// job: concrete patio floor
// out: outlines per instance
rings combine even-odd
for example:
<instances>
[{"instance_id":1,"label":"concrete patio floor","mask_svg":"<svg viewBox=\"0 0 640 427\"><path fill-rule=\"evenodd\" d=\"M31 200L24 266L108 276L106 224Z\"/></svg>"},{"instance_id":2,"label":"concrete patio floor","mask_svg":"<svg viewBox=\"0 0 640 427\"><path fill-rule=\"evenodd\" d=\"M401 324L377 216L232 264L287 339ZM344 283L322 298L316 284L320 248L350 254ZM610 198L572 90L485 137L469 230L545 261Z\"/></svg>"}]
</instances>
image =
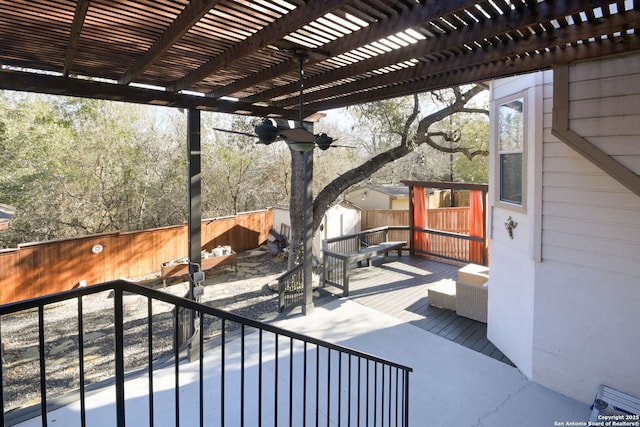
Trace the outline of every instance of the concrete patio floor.
<instances>
[{"instance_id":1,"label":"concrete patio floor","mask_svg":"<svg viewBox=\"0 0 640 427\"><path fill-rule=\"evenodd\" d=\"M333 299L318 307L308 317L293 313L287 318L274 322L277 326L376 355L414 368L410 381L410 425L415 427L436 426L554 426L556 422L588 421L589 407L529 381L516 369L489 357L358 303L344 299ZM154 372L154 385L156 400L155 426L175 426L173 403L174 368L170 367ZM181 411L180 426L198 426L197 398L189 400L188 396L197 396L197 363L185 363L180 366L181 389L180 394ZM147 380L144 376L127 381L127 425L148 425L148 401L144 396L147 389ZM88 426L112 426L115 412L113 387L89 396L87 403ZM50 425L70 426L79 425L79 405L71 404L48 414ZM226 426L239 426L237 401L226 399ZM214 410L215 403L205 402L205 425L217 425L217 415L209 412ZM208 354L205 359L211 372L206 375L205 381L216 381L215 357ZM257 425L254 411L247 411L245 426ZM18 424L25 427L41 425L40 417ZM263 402L268 407L273 403Z\"/></svg>"},{"instance_id":2,"label":"concrete patio floor","mask_svg":"<svg viewBox=\"0 0 640 427\"><path fill-rule=\"evenodd\" d=\"M349 300L339 299L316 308L310 316L299 316L278 322L278 326L379 356L414 368L410 382L410 425L415 427L436 426L489 426L493 427L512 426L555 426L554 422L589 421L590 408L586 405L552 391L530 381L515 368L417 327Z\"/></svg>"}]
</instances>

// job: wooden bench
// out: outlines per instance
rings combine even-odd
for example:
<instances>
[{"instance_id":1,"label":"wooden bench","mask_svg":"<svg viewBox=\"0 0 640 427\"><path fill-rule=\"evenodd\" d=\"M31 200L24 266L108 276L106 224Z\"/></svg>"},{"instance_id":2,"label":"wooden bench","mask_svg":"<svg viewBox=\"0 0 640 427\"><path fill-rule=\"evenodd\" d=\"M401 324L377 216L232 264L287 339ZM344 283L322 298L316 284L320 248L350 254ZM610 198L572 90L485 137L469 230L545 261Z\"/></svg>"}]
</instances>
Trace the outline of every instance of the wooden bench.
<instances>
[{"instance_id":1,"label":"wooden bench","mask_svg":"<svg viewBox=\"0 0 640 427\"><path fill-rule=\"evenodd\" d=\"M407 244L407 242L401 241L390 241L364 247L359 250L345 254L348 258L347 259L349 265L357 262L359 266L363 261L367 261L367 266L371 266L371 259L377 256L384 254L385 256L392 251L397 250L399 256L402 256L402 250Z\"/></svg>"},{"instance_id":2,"label":"wooden bench","mask_svg":"<svg viewBox=\"0 0 640 427\"><path fill-rule=\"evenodd\" d=\"M396 250L401 257L403 248L407 245L407 241L391 241L387 240L389 229L385 227L369 230L358 233L325 240L323 244L323 285L330 285L343 289L343 296L349 296L349 272L354 264L361 266L363 261L367 261L367 266L371 266L371 261L375 256L386 255ZM368 242L376 242L371 244Z\"/></svg>"}]
</instances>

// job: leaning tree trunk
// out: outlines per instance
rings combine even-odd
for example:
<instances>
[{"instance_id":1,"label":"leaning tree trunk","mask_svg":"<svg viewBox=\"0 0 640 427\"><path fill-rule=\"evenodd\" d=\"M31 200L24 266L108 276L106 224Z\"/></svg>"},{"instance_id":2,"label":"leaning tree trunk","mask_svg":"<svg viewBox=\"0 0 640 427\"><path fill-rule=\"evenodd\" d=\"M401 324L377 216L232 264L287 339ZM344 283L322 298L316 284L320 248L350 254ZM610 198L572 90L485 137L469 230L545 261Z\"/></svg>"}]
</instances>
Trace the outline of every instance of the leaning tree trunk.
<instances>
[{"instance_id":1,"label":"leaning tree trunk","mask_svg":"<svg viewBox=\"0 0 640 427\"><path fill-rule=\"evenodd\" d=\"M402 157L408 154L414 150L414 146L407 144L403 144L380 154L379 154L357 167L346 172L334 180L322 189L316 197L313 204L313 229L317 230L320 225L322 218L328 209L342 193L352 186L367 179L374 173L389 163Z\"/></svg>"}]
</instances>

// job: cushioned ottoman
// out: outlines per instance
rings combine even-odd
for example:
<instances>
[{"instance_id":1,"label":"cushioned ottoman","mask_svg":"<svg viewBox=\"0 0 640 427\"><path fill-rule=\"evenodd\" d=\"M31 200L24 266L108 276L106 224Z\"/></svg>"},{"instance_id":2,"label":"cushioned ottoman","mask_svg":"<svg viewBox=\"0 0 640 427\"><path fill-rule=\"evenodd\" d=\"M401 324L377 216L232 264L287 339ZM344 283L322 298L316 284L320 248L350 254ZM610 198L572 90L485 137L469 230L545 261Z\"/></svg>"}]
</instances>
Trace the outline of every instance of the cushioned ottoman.
<instances>
[{"instance_id":1,"label":"cushioned ottoman","mask_svg":"<svg viewBox=\"0 0 640 427\"><path fill-rule=\"evenodd\" d=\"M428 296L430 305L445 309L456 310L456 283L451 280L443 280L428 289Z\"/></svg>"}]
</instances>

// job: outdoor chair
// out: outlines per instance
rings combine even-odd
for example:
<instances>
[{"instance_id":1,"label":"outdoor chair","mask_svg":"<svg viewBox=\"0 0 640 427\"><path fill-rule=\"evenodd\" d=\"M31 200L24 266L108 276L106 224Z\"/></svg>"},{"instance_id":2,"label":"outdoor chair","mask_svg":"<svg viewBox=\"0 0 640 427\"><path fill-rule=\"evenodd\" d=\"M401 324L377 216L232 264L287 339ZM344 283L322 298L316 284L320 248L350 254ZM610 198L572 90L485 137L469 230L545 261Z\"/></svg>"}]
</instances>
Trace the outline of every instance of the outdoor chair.
<instances>
[{"instance_id":1,"label":"outdoor chair","mask_svg":"<svg viewBox=\"0 0 640 427\"><path fill-rule=\"evenodd\" d=\"M456 284L456 291L455 295L456 301L456 312L458 315L482 322L487 323L488 288L488 282L482 285L470 284L458 281Z\"/></svg>"}]
</instances>

